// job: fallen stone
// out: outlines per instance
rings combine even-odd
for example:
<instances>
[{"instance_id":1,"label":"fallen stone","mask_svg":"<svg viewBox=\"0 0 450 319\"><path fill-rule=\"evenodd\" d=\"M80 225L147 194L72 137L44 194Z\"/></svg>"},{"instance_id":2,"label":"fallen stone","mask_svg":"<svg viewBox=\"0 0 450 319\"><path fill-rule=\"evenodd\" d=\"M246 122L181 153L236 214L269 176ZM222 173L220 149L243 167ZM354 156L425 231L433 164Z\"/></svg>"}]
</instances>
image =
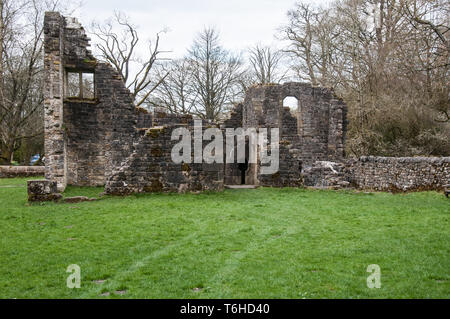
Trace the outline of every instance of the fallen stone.
<instances>
[{"instance_id":1,"label":"fallen stone","mask_svg":"<svg viewBox=\"0 0 450 319\"><path fill-rule=\"evenodd\" d=\"M225 185L223 186L227 189L255 189L259 187L256 185Z\"/></svg>"},{"instance_id":2,"label":"fallen stone","mask_svg":"<svg viewBox=\"0 0 450 319\"><path fill-rule=\"evenodd\" d=\"M89 201L90 199L88 197L84 196L76 196L74 197L68 197L64 199L64 202L69 203L77 203L85 201Z\"/></svg>"}]
</instances>

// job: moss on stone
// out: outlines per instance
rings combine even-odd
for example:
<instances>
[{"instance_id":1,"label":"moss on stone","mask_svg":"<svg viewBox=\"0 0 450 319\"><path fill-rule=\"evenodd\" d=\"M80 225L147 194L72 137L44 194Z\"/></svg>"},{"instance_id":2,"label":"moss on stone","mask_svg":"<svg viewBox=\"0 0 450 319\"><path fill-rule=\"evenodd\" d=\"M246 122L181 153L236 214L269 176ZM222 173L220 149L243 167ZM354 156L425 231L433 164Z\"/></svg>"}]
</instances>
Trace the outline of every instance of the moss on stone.
<instances>
[{"instance_id":1,"label":"moss on stone","mask_svg":"<svg viewBox=\"0 0 450 319\"><path fill-rule=\"evenodd\" d=\"M187 163L183 163L181 166L182 171L189 172L191 171L191 169L189 165Z\"/></svg>"},{"instance_id":2,"label":"moss on stone","mask_svg":"<svg viewBox=\"0 0 450 319\"><path fill-rule=\"evenodd\" d=\"M143 189L144 192L150 192L148 193L158 192L162 192L163 188L163 184L158 180L153 180L150 185L145 186Z\"/></svg>"},{"instance_id":3,"label":"moss on stone","mask_svg":"<svg viewBox=\"0 0 450 319\"><path fill-rule=\"evenodd\" d=\"M137 114L147 114L149 113L148 110L142 107L136 107L135 109Z\"/></svg>"},{"instance_id":4,"label":"moss on stone","mask_svg":"<svg viewBox=\"0 0 450 319\"><path fill-rule=\"evenodd\" d=\"M97 64L98 63L97 60L93 59L85 58L83 61L83 63L88 65L92 67L95 67Z\"/></svg>"},{"instance_id":5,"label":"moss on stone","mask_svg":"<svg viewBox=\"0 0 450 319\"><path fill-rule=\"evenodd\" d=\"M156 138L160 136L164 131L164 128L160 127L156 128L151 128L147 130L146 135L152 138Z\"/></svg>"}]
</instances>

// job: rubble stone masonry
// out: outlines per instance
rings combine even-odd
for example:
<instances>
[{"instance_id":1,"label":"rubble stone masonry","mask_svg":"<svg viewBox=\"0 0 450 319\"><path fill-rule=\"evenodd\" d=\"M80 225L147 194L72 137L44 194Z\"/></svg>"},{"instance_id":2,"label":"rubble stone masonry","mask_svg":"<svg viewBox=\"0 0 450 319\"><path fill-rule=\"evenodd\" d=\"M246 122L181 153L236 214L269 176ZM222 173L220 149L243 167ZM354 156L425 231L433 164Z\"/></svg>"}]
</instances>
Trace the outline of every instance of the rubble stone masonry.
<instances>
[{"instance_id":1,"label":"rubble stone masonry","mask_svg":"<svg viewBox=\"0 0 450 319\"><path fill-rule=\"evenodd\" d=\"M444 190L445 186L450 184L450 157L370 157L362 157L357 160L348 160L346 164L347 176L349 182L356 187L362 189L368 189L380 191L389 191L396 192L401 191Z\"/></svg>"},{"instance_id":2,"label":"rubble stone masonry","mask_svg":"<svg viewBox=\"0 0 450 319\"><path fill-rule=\"evenodd\" d=\"M0 166L0 178L7 178L22 177L39 176L43 176L45 173L45 167L43 166Z\"/></svg>"},{"instance_id":3,"label":"rubble stone masonry","mask_svg":"<svg viewBox=\"0 0 450 319\"><path fill-rule=\"evenodd\" d=\"M179 141L171 141L172 130L183 127L192 133L194 129L194 120L191 116L168 114L159 109L151 113L145 109L134 105L132 96L126 87L120 74L110 65L96 60L89 50L89 40L83 28L76 19L64 17L57 12L47 12L44 19L45 123L45 181L29 182L29 200L40 200L60 198L56 193L63 191L67 185L92 186L105 186L105 193L120 195L143 192L185 192L189 191L222 190L225 184L246 184L279 187L290 187L306 186L339 188L352 186L367 189L397 191L432 189L441 190L449 181L449 158L393 158L363 157L357 160L345 158L345 138L347 126L347 106L331 89L316 87L306 83L289 83L252 86L246 93L244 101L234 107L227 118L219 123L203 122L203 128L216 127L222 131L225 143L227 128L279 129L279 171L273 174L261 174L261 159L256 163L249 163L247 169L236 163L173 163L171 156L172 147ZM69 74L80 77L80 95L70 97ZM85 74L93 76L93 96L84 96L83 89ZM294 97L298 102L297 107L291 108L282 105L286 97Z\"/></svg>"}]
</instances>

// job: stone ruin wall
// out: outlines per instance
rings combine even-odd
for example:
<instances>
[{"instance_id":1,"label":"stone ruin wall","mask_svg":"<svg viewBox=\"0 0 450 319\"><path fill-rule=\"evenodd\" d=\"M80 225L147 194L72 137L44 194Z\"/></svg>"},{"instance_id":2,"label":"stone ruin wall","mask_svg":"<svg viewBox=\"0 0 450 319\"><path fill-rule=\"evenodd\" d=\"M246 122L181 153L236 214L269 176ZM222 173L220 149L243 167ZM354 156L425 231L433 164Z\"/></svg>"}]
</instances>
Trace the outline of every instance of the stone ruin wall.
<instances>
[{"instance_id":1,"label":"stone ruin wall","mask_svg":"<svg viewBox=\"0 0 450 319\"><path fill-rule=\"evenodd\" d=\"M62 48L64 40L63 39L63 18L58 14L54 14L46 13L44 25L44 68L45 72L44 77L44 110L45 114L44 118L45 140L46 168L45 175L46 179L55 181L59 191L63 191L67 183L66 176L66 166L63 123L63 82L64 76Z\"/></svg>"},{"instance_id":2,"label":"stone ruin wall","mask_svg":"<svg viewBox=\"0 0 450 319\"><path fill-rule=\"evenodd\" d=\"M325 88L313 87L309 84L303 83L286 83L282 85L272 85L258 86L251 88L247 91L243 106L243 128L252 127L278 128L280 133L280 144L279 148L280 160L279 172L272 175L257 175L258 184L266 186L303 186L302 172L304 168L312 165L315 161L322 160L338 161L344 159L344 149L346 125L346 107L342 100L338 99L333 91ZM283 107L283 100L290 95L298 100L298 108L292 111L287 107Z\"/></svg>"},{"instance_id":3,"label":"stone ruin wall","mask_svg":"<svg viewBox=\"0 0 450 319\"><path fill-rule=\"evenodd\" d=\"M224 185L224 171L223 164L189 163L174 163L171 158L171 152L173 147L178 141L171 141L172 131L180 126L188 129L193 135L193 122L192 118L186 118L187 122L185 123L158 126L148 129L140 130L140 136L139 140L135 145L133 152L122 165L117 167L108 178L106 183L105 190L106 194L125 195L133 193L152 192L178 192L180 193L190 191L219 191L223 189ZM193 148L191 155L193 159ZM203 126L204 131L207 126Z\"/></svg>"},{"instance_id":4,"label":"stone ruin wall","mask_svg":"<svg viewBox=\"0 0 450 319\"><path fill-rule=\"evenodd\" d=\"M89 186L100 186L104 185L113 168L120 164L132 151L132 146L136 136L135 128L138 119L142 119L141 111L135 107L129 92L124 86L120 76L109 65L98 63L95 68L96 98L94 102L78 101L65 101L64 106L64 118L66 138L67 162L67 181L68 185Z\"/></svg>"},{"instance_id":5,"label":"stone ruin wall","mask_svg":"<svg viewBox=\"0 0 450 319\"><path fill-rule=\"evenodd\" d=\"M401 192L408 191L443 190L450 184L450 157L383 157L363 156L357 160L353 159L347 160L345 169L348 180L352 186L362 189L381 191Z\"/></svg>"},{"instance_id":6,"label":"stone ruin wall","mask_svg":"<svg viewBox=\"0 0 450 319\"><path fill-rule=\"evenodd\" d=\"M188 191L221 190L225 184L240 184L240 171L237 163L213 164L174 164L170 157L172 146L178 141L171 141L171 131L178 127L184 127L193 132L193 119L189 116L179 116L157 111L153 114L134 106L132 98L121 77L111 65L98 62L88 49L89 41L82 26L73 18L65 18L56 12L47 12L44 20L45 116L46 180L29 184L30 198L44 199L48 190L61 192L67 185L94 186L105 185L105 193L122 195L140 192ZM280 128L280 164L278 173L262 176L259 171L261 163L250 164L246 174L246 183L265 186L283 187L287 186L344 187L352 186L365 189L386 190L441 189L449 180L448 158L440 159L402 159L362 158L358 160L345 159L344 147L347 122L345 104L330 89L315 87L303 82L254 86L249 89L243 102L235 106L227 120L220 124L203 123L203 129L215 125L221 129L225 140L225 128ZM93 72L95 96L91 99L66 97L66 71ZM289 96L295 97L298 101L297 111L283 106L283 99Z\"/></svg>"},{"instance_id":7,"label":"stone ruin wall","mask_svg":"<svg viewBox=\"0 0 450 319\"><path fill-rule=\"evenodd\" d=\"M45 173L45 167L41 166L7 166L3 165L1 166L0 167L0 178L9 178L24 177L39 176L43 176Z\"/></svg>"},{"instance_id":8,"label":"stone ruin wall","mask_svg":"<svg viewBox=\"0 0 450 319\"><path fill-rule=\"evenodd\" d=\"M107 177L115 166L119 165L131 152L132 143L136 135L135 127L137 120L143 118L138 109L134 106L130 92L126 89L120 76L109 64L99 63L92 55L88 49L89 41L83 28L73 18L65 18L56 12L47 12L44 21L45 72L46 76L45 87L45 127L46 179L58 182L58 190L63 190L67 184L83 186L97 186L104 185ZM91 99L66 98L66 71L90 72L95 74L95 98Z\"/></svg>"}]
</instances>

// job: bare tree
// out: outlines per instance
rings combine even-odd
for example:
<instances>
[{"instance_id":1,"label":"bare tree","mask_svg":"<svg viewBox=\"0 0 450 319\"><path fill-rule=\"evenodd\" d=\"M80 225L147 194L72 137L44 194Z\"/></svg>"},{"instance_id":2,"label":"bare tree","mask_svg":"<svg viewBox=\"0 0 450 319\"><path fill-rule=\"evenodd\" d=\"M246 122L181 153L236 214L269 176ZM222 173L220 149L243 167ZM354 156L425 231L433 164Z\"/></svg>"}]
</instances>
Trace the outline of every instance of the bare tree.
<instances>
[{"instance_id":1,"label":"bare tree","mask_svg":"<svg viewBox=\"0 0 450 319\"><path fill-rule=\"evenodd\" d=\"M396 155L450 155L449 98L450 89L448 82L449 73L448 26L450 5L448 1L434 0L341 0L332 3L329 7L323 8L300 2L288 14L288 24L282 28L282 38L291 42L286 50L292 57L299 78L310 81L313 85L331 86L348 104L350 121L347 146L349 154Z\"/></svg>"},{"instance_id":2,"label":"bare tree","mask_svg":"<svg viewBox=\"0 0 450 319\"><path fill-rule=\"evenodd\" d=\"M205 28L195 38L186 58L189 63L193 79L192 86L192 90L199 94L197 102L193 107L193 113L202 118L213 120L217 119L224 109L226 105L234 102L243 94L239 85L239 79L242 73L242 64L240 56L235 55L226 50L220 45L218 32L213 28Z\"/></svg>"},{"instance_id":3,"label":"bare tree","mask_svg":"<svg viewBox=\"0 0 450 319\"><path fill-rule=\"evenodd\" d=\"M279 83L286 78L287 71L281 72L281 62L283 58L283 52L279 50L274 49L269 46L263 46L258 44L250 48L248 54L249 52L250 73L252 78L252 82L259 84Z\"/></svg>"},{"instance_id":4,"label":"bare tree","mask_svg":"<svg viewBox=\"0 0 450 319\"><path fill-rule=\"evenodd\" d=\"M444 45L447 50L450 50L450 44L448 38L448 34L450 30L449 22L450 16L450 11L448 6L448 2L440 0L436 1L431 1L425 4L428 8L428 10L422 10L418 5L417 1L412 1L400 0L400 7L404 12L408 18L419 24L429 27ZM434 14L436 10L441 10L445 12L443 16L443 20L436 19L436 15ZM428 16L429 18L425 17Z\"/></svg>"},{"instance_id":5,"label":"bare tree","mask_svg":"<svg viewBox=\"0 0 450 319\"><path fill-rule=\"evenodd\" d=\"M332 12L329 8L324 8L307 3L298 2L293 9L288 11L287 15L290 22L281 29L281 39L289 41L290 45L284 50L293 59L293 69L296 73L298 78L309 81L314 85L321 85L326 86L330 85L332 73L329 69L333 59L334 42L339 33L338 26L335 22L335 18Z\"/></svg>"},{"instance_id":6,"label":"bare tree","mask_svg":"<svg viewBox=\"0 0 450 319\"><path fill-rule=\"evenodd\" d=\"M43 132L43 108L42 79L43 63L41 54L42 50L43 21L44 11L64 10L62 1L52 0L0 0L0 132L1 162L10 163L14 158L14 153L28 140L38 137L42 138Z\"/></svg>"},{"instance_id":7,"label":"bare tree","mask_svg":"<svg viewBox=\"0 0 450 319\"><path fill-rule=\"evenodd\" d=\"M159 85L148 99L147 103L154 107L158 107L166 109L168 112L176 114L190 114L194 111L194 107L198 99L198 94L193 89L193 77L189 62L185 59L178 59L168 62L167 64L160 66L156 74L157 78L161 80Z\"/></svg>"},{"instance_id":8,"label":"bare tree","mask_svg":"<svg viewBox=\"0 0 450 319\"><path fill-rule=\"evenodd\" d=\"M288 11L289 24L282 28L282 39L290 41L290 46L284 50L299 62L293 64L296 69L297 76L301 79L308 79L313 85L317 85L316 74L314 68L314 64L312 56L313 52L313 43L312 24L313 16L317 14L317 13L313 11L310 4L301 3L297 3L294 9Z\"/></svg>"},{"instance_id":9,"label":"bare tree","mask_svg":"<svg viewBox=\"0 0 450 319\"><path fill-rule=\"evenodd\" d=\"M148 52L144 58L139 57L137 51L140 39L136 28L125 15L119 12L115 12L114 17L106 21L102 24L94 22L92 25L92 33L96 36L98 41L96 47L99 51L100 59L112 64L122 77L127 87L131 92L137 107L145 103L148 98L152 93L162 82L167 74L157 80L153 73L159 60L164 60L161 55L168 52L160 50L160 39L161 35L165 30L157 33L154 41L148 43Z\"/></svg>"}]
</instances>

